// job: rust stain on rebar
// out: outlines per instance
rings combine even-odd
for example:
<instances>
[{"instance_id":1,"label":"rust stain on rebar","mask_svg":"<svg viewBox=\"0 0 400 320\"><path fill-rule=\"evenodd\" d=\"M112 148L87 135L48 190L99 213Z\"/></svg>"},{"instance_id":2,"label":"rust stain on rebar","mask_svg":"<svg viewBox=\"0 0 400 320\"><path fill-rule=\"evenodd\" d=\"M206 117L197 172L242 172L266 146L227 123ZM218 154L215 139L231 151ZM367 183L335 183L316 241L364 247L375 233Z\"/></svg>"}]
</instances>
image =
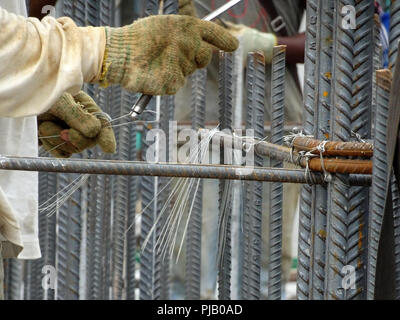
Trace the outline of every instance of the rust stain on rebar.
<instances>
[{"instance_id":1,"label":"rust stain on rebar","mask_svg":"<svg viewBox=\"0 0 400 320\"><path fill-rule=\"evenodd\" d=\"M332 73L331 72L327 72L324 74L327 79L331 79L332 77Z\"/></svg>"}]
</instances>

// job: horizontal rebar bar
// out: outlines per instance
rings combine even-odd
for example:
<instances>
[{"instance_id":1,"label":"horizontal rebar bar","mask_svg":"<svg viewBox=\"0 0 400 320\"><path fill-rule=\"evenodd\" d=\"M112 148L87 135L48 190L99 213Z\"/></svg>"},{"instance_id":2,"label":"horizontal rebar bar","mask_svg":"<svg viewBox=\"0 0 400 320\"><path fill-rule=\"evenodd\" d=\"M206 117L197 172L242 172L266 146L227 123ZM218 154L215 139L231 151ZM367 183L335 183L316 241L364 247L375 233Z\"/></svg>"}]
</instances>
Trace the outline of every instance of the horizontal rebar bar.
<instances>
[{"instance_id":1,"label":"horizontal rebar bar","mask_svg":"<svg viewBox=\"0 0 400 320\"><path fill-rule=\"evenodd\" d=\"M306 171L297 169L283 169L259 167L247 167L220 165L180 164L166 163L149 163L129 161L103 160L68 159L41 158L25 157L6 157L0 157L0 170L15 170L28 171L51 172L92 174L119 175L144 176L180 177L189 178L222 179L236 180L262 181L305 184L303 183L324 184L324 175L320 173L308 172L306 176ZM371 176L367 175L350 175L349 185L369 186L371 183Z\"/></svg>"},{"instance_id":2,"label":"horizontal rebar bar","mask_svg":"<svg viewBox=\"0 0 400 320\"><path fill-rule=\"evenodd\" d=\"M362 174L372 174L372 161L368 160L328 158L323 158L323 160L317 156L311 157L305 156L296 151L284 146L278 145L264 141L248 138L243 139L242 137L234 136L221 132L214 133L214 138L219 138L221 144L227 144L229 147L241 145L243 149L254 146L254 149L257 155L268 157L272 159L294 164L304 168L308 168L313 171L335 173Z\"/></svg>"},{"instance_id":3,"label":"horizontal rebar bar","mask_svg":"<svg viewBox=\"0 0 400 320\"><path fill-rule=\"evenodd\" d=\"M319 156L320 152L324 155L333 156L346 156L369 157L373 157L373 144L368 143L358 142L324 141L319 140L307 137L296 137L293 141L293 145L296 149L310 152ZM323 150L318 150L319 145L325 149Z\"/></svg>"}]
</instances>

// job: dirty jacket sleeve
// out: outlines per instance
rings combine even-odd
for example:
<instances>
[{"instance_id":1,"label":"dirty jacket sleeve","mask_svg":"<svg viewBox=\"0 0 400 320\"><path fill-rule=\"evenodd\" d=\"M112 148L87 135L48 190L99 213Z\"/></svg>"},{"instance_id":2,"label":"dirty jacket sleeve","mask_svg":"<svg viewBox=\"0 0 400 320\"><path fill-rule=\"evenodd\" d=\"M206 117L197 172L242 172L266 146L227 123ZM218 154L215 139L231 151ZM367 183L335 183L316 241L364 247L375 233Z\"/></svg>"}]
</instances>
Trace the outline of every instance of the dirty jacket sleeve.
<instances>
[{"instance_id":1,"label":"dirty jacket sleeve","mask_svg":"<svg viewBox=\"0 0 400 320\"><path fill-rule=\"evenodd\" d=\"M27 18L10 13L0 7L0 117L23 117L40 114L48 110L64 92L76 93L81 89L83 82L95 82L100 76L105 47L105 32L103 28L85 27L79 27L69 18L58 18L46 17L41 21L35 18Z\"/></svg>"}]
</instances>

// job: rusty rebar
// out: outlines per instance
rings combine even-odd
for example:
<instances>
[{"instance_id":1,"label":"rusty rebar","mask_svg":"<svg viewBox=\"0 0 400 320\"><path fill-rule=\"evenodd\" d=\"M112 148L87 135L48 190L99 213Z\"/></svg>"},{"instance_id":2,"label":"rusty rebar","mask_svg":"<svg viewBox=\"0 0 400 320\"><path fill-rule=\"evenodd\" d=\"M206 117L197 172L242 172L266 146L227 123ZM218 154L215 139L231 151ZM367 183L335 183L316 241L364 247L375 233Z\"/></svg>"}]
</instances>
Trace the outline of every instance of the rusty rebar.
<instances>
[{"instance_id":1,"label":"rusty rebar","mask_svg":"<svg viewBox=\"0 0 400 320\"><path fill-rule=\"evenodd\" d=\"M293 141L293 145L295 149L306 151L316 155L333 156L370 157L374 156L373 155L373 145L369 143L358 142L324 141L319 140L307 137L296 137ZM323 145L324 151L321 151L316 148Z\"/></svg>"},{"instance_id":2,"label":"rusty rebar","mask_svg":"<svg viewBox=\"0 0 400 320\"><path fill-rule=\"evenodd\" d=\"M313 171L333 173L365 174L372 174L372 161L368 160L354 159L323 158L323 160L319 157L309 157L301 154L295 150L291 151L290 148L259 140L246 138L245 140L236 136L232 136L222 132L218 132L213 136L217 139L220 139L221 143L227 143L230 147L240 145L242 144L243 149L253 146L256 154L262 156L268 157L272 159L278 160L294 164Z\"/></svg>"}]
</instances>

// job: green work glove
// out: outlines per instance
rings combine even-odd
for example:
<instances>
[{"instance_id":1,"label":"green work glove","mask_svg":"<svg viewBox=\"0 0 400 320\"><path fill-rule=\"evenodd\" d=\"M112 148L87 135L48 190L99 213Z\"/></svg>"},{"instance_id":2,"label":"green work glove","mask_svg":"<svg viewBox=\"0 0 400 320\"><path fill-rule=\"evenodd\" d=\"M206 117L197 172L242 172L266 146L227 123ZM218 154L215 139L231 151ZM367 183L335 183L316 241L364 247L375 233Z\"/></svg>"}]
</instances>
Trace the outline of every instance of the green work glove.
<instances>
[{"instance_id":1,"label":"green work glove","mask_svg":"<svg viewBox=\"0 0 400 320\"><path fill-rule=\"evenodd\" d=\"M109 122L104 115L93 99L83 91L74 96L66 92L48 112L38 116L38 126L39 144L56 158L69 158L72 154L81 152L98 144L105 153L114 153L116 149L116 142L113 130Z\"/></svg>"},{"instance_id":2,"label":"green work glove","mask_svg":"<svg viewBox=\"0 0 400 320\"><path fill-rule=\"evenodd\" d=\"M173 95L184 85L185 77L191 74L198 68L203 68L210 63L213 47L230 52L238 48L238 41L228 31L212 22L206 22L194 17L175 15L162 15L140 19L131 25L120 28L105 28L107 37L105 56L103 65L102 76L99 82L104 86L111 84L120 84L129 91L138 92L150 95Z\"/></svg>"},{"instance_id":3,"label":"green work glove","mask_svg":"<svg viewBox=\"0 0 400 320\"><path fill-rule=\"evenodd\" d=\"M197 17L196 9L192 0L179 0L179 15L185 15L190 16Z\"/></svg>"},{"instance_id":4,"label":"green work glove","mask_svg":"<svg viewBox=\"0 0 400 320\"><path fill-rule=\"evenodd\" d=\"M241 24L234 24L230 22L224 22L227 24L229 32L233 35L239 39L241 49L243 53L243 58L244 64L247 59L247 55L249 52L262 51L264 54L266 63L271 63L272 59L273 51L273 47L278 44L277 38L274 34L270 33L265 33Z\"/></svg>"}]
</instances>

